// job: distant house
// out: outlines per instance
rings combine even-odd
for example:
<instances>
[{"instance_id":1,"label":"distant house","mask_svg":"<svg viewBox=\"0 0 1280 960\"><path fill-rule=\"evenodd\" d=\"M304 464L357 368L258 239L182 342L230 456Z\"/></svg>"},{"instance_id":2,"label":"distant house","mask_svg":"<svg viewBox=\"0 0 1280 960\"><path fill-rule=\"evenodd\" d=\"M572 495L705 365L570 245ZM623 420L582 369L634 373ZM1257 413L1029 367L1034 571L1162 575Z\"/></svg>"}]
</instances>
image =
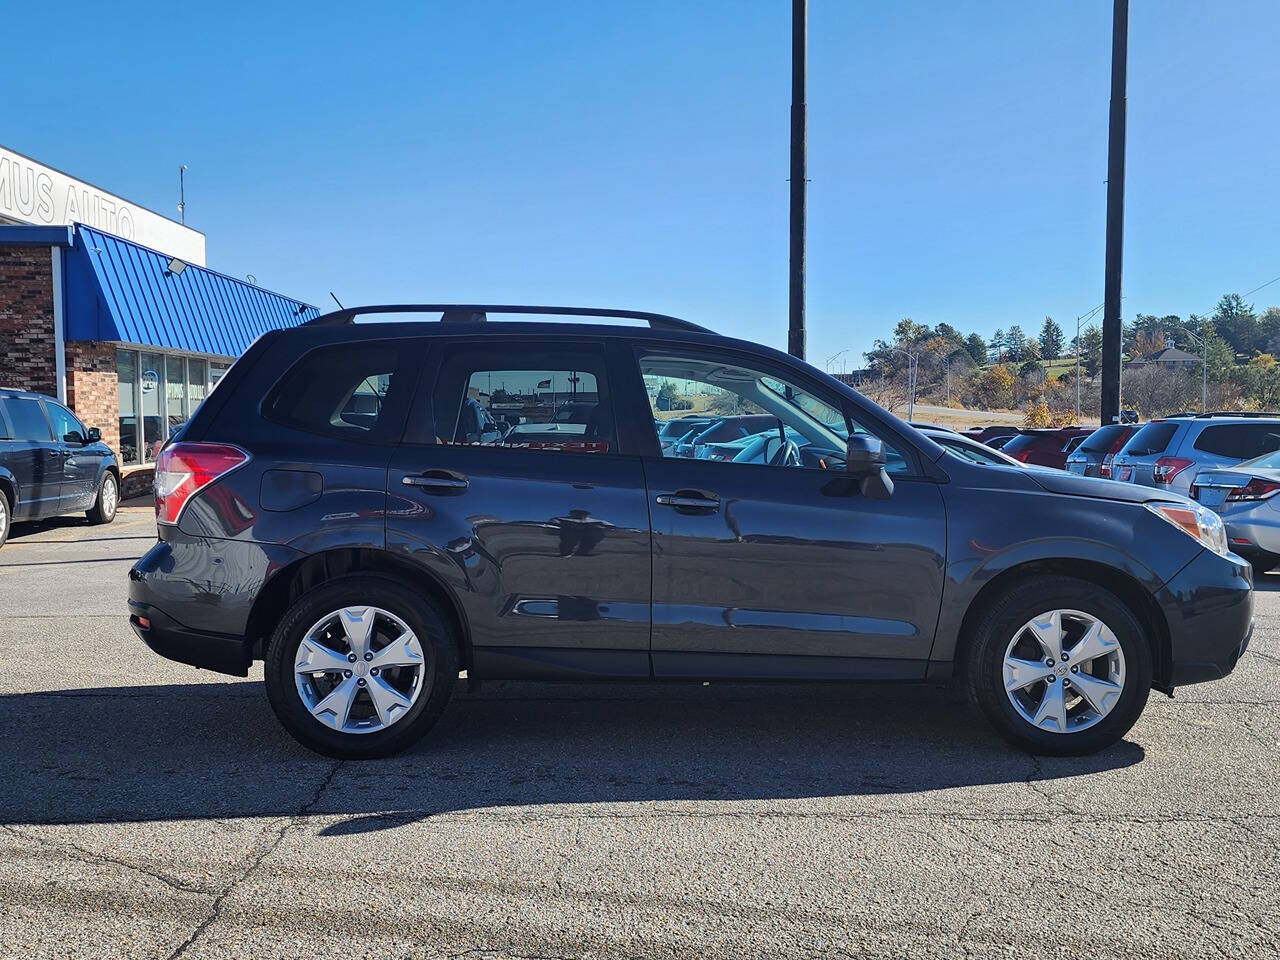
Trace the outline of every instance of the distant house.
<instances>
[{"instance_id":1,"label":"distant house","mask_svg":"<svg viewBox=\"0 0 1280 960\"><path fill-rule=\"evenodd\" d=\"M1192 363L1197 364L1202 363L1202 357L1174 347L1167 347L1156 352L1140 358L1129 361L1130 364L1156 364L1168 369L1174 369L1180 365Z\"/></svg>"}]
</instances>

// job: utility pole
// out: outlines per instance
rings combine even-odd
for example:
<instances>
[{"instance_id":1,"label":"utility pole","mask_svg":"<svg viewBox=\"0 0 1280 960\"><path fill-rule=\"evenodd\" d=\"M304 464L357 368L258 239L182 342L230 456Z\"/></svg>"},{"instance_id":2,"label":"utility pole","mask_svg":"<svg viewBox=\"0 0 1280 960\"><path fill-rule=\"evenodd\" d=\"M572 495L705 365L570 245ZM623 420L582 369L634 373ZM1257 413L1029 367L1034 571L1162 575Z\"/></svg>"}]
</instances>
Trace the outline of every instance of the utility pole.
<instances>
[{"instance_id":1,"label":"utility pole","mask_svg":"<svg viewBox=\"0 0 1280 960\"><path fill-rule=\"evenodd\" d=\"M1101 400L1101 424L1118 422L1120 410L1121 346L1121 309L1126 117L1127 51L1129 0L1113 0L1113 31L1108 163Z\"/></svg>"},{"instance_id":2,"label":"utility pole","mask_svg":"<svg viewBox=\"0 0 1280 960\"><path fill-rule=\"evenodd\" d=\"M806 250L807 117L805 95L807 64L807 0L792 0L792 88L790 152L790 256L788 352L803 360L806 352L805 313Z\"/></svg>"},{"instance_id":3,"label":"utility pole","mask_svg":"<svg viewBox=\"0 0 1280 960\"><path fill-rule=\"evenodd\" d=\"M180 201L178 205L178 211L180 214L181 223L185 226L185 172L187 168L187 164L182 164L179 169L180 183Z\"/></svg>"}]
</instances>

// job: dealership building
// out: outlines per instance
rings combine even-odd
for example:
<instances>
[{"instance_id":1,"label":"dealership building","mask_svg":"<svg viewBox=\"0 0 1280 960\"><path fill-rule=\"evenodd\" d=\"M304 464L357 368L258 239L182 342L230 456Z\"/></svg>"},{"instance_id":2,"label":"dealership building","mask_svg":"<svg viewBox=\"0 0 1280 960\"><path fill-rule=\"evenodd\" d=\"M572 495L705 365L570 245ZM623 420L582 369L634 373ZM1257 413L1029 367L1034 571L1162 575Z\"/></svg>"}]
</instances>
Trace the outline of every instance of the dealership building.
<instances>
[{"instance_id":1,"label":"dealership building","mask_svg":"<svg viewBox=\"0 0 1280 960\"><path fill-rule=\"evenodd\" d=\"M139 474L133 488L145 483L149 465L169 432L187 419L233 361L260 335L270 330L293 326L319 314L315 307L212 270L205 265L204 234L0 146L0 387L15 387L55 396L72 408L88 427L96 427L119 456L126 475Z\"/></svg>"}]
</instances>

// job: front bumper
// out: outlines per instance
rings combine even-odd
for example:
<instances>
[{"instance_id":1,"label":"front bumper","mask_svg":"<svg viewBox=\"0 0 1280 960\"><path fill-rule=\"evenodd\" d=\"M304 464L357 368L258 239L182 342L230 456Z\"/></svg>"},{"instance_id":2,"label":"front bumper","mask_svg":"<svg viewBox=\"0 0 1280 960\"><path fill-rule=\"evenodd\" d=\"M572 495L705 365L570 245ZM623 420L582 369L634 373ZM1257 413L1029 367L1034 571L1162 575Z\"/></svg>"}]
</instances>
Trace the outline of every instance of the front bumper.
<instances>
[{"instance_id":1,"label":"front bumper","mask_svg":"<svg viewBox=\"0 0 1280 960\"><path fill-rule=\"evenodd\" d=\"M1230 673L1247 647L1253 631L1253 590L1252 571L1247 561L1235 555L1226 558L1205 549L1162 588L1159 597L1169 628L1171 659L1168 682L1169 687L1221 679Z\"/></svg>"}]
</instances>

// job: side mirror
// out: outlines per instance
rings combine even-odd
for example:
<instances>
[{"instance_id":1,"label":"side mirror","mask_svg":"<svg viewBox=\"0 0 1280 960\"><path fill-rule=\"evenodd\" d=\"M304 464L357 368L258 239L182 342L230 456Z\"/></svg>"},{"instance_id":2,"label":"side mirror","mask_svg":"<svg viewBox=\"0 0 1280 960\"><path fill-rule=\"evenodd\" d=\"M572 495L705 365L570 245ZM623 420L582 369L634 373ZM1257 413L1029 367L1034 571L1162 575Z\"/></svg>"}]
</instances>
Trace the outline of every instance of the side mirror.
<instances>
[{"instance_id":1,"label":"side mirror","mask_svg":"<svg viewBox=\"0 0 1280 960\"><path fill-rule=\"evenodd\" d=\"M96 427L88 428L87 437L88 442L98 442L102 440L101 430Z\"/></svg>"},{"instance_id":2,"label":"side mirror","mask_svg":"<svg viewBox=\"0 0 1280 960\"><path fill-rule=\"evenodd\" d=\"M862 434L851 434L847 440L846 472L859 483L860 492L865 496L877 499L885 499L891 495L894 488L893 483L884 468L886 461L886 455L883 442L877 438Z\"/></svg>"}]
</instances>

